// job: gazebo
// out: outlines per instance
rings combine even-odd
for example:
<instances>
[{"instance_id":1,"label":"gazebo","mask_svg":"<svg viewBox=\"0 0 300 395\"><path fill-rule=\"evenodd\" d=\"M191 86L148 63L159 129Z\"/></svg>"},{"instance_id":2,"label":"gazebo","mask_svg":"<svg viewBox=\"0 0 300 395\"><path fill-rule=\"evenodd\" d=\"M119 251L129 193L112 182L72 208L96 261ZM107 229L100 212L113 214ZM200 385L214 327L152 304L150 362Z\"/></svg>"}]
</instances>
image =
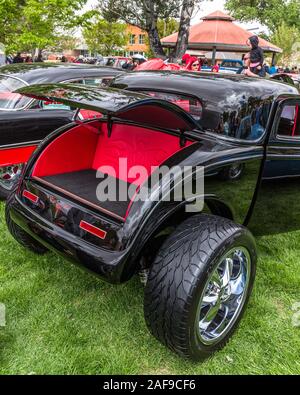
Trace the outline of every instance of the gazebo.
<instances>
[{"instance_id":1,"label":"gazebo","mask_svg":"<svg viewBox=\"0 0 300 395\"><path fill-rule=\"evenodd\" d=\"M253 34L234 23L235 19L229 15L224 13L221 11L216 11L202 18L202 22L195 25L191 26L189 39L188 50L208 51L212 51L212 63L215 63L217 51L226 52L231 52L244 53L249 51L249 48L246 44L247 39L253 35ZM273 53L273 62L275 57L276 53L282 53L282 49L277 47L264 39L260 38L260 45L266 53ZM178 33L175 33L162 39L162 46L170 49L176 45Z\"/></svg>"}]
</instances>

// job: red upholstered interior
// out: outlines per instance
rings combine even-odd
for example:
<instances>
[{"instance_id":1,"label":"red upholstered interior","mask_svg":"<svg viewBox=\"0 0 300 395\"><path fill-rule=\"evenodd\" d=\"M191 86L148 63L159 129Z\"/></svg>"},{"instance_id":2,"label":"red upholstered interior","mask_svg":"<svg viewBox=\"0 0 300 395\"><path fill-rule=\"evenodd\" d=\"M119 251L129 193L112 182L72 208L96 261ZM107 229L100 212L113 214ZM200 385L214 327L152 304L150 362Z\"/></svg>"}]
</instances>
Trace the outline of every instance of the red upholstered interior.
<instances>
[{"instance_id":1,"label":"red upholstered interior","mask_svg":"<svg viewBox=\"0 0 300 395\"><path fill-rule=\"evenodd\" d=\"M109 168L104 172L112 176L116 175L116 177L124 181L140 185L152 174L152 166L158 166L175 153L180 150L179 139L178 137L160 132L142 128L125 125L114 125L111 137L108 137L107 126L103 124L101 135L99 137L92 167L93 169L97 170L102 166L111 166L116 174L110 173ZM119 166L119 158L127 160L127 169L124 160L124 165ZM143 166L147 172L139 172L136 166Z\"/></svg>"},{"instance_id":2,"label":"red upholstered interior","mask_svg":"<svg viewBox=\"0 0 300 395\"><path fill-rule=\"evenodd\" d=\"M43 152L37 162L33 171L33 176L42 178L43 177L89 169L97 170L101 167L106 166L103 172L127 182L141 185L152 173L152 166L158 166L164 162L175 153L181 150L178 137L161 132L129 125L115 124L112 131L111 137L108 137L107 124L96 121L88 125L79 125L65 133L52 142ZM143 166L146 171L139 172L136 166ZM119 158L123 160L122 165L119 167Z\"/></svg>"},{"instance_id":3,"label":"red upholstered interior","mask_svg":"<svg viewBox=\"0 0 300 395\"><path fill-rule=\"evenodd\" d=\"M33 176L41 177L78 171L92 168L96 148L99 136L97 128L87 125L79 125L65 133L52 142L42 153L37 162L33 171Z\"/></svg>"},{"instance_id":4,"label":"red upholstered interior","mask_svg":"<svg viewBox=\"0 0 300 395\"><path fill-rule=\"evenodd\" d=\"M119 179L130 184L135 184L137 188L150 177L155 168L163 163L177 152L181 150L179 137L157 131L131 125L113 124L112 135L108 137L107 125L96 120L86 125L79 125L65 133L48 145L39 158L33 170L33 176L39 178L62 175L66 173L73 173L85 170L100 170L100 172ZM119 159L125 160L126 164L119 165ZM68 185L64 185L63 190L68 193ZM82 180L78 190L83 189ZM101 211L101 201L98 207ZM141 170L136 166L143 166ZM187 146L193 143L188 142Z\"/></svg>"}]
</instances>

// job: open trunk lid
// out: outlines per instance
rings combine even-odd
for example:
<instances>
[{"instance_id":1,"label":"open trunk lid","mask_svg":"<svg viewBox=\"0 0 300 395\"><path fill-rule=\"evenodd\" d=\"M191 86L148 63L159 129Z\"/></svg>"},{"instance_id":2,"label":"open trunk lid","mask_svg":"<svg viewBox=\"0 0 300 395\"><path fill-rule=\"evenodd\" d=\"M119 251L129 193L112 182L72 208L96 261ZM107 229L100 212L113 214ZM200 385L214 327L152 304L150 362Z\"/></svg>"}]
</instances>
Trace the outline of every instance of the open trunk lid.
<instances>
[{"instance_id":1,"label":"open trunk lid","mask_svg":"<svg viewBox=\"0 0 300 395\"><path fill-rule=\"evenodd\" d=\"M133 122L152 127L156 127L169 130L190 131L199 128L195 120L182 108L172 103L162 100L151 98L143 94L110 88L94 88L70 84L52 84L50 85L35 85L19 89L16 92L28 97L34 98L40 100L59 102L74 108L90 110L99 112L109 117Z\"/></svg>"}]
</instances>

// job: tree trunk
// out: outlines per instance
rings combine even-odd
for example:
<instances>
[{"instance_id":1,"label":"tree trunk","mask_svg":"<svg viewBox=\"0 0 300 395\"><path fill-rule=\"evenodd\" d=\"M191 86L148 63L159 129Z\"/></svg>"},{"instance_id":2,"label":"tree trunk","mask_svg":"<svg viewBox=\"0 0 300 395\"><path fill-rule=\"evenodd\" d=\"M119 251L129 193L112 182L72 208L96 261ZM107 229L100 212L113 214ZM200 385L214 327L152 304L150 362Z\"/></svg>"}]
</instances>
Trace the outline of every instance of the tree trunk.
<instances>
[{"instance_id":1,"label":"tree trunk","mask_svg":"<svg viewBox=\"0 0 300 395\"><path fill-rule=\"evenodd\" d=\"M157 26L154 26L149 29L148 31L150 47L152 51L155 55L156 57L165 59L166 57L163 47L162 47Z\"/></svg>"},{"instance_id":2,"label":"tree trunk","mask_svg":"<svg viewBox=\"0 0 300 395\"><path fill-rule=\"evenodd\" d=\"M186 51L188 46L191 19L195 8L196 0L184 0L183 3L181 15L180 26L179 30L177 43L175 49L171 55L171 60L174 61L182 58Z\"/></svg>"},{"instance_id":3,"label":"tree trunk","mask_svg":"<svg viewBox=\"0 0 300 395\"><path fill-rule=\"evenodd\" d=\"M146 19L146 29L149 36L149 39L150 47L152 51L155 55L156 56L160 58L166 58L165 53L161 44L157 25L158 21L158 16L155 11L154 2L151 0L143 0L143 6L145 11Z\"/></svg>"}]
</instances>

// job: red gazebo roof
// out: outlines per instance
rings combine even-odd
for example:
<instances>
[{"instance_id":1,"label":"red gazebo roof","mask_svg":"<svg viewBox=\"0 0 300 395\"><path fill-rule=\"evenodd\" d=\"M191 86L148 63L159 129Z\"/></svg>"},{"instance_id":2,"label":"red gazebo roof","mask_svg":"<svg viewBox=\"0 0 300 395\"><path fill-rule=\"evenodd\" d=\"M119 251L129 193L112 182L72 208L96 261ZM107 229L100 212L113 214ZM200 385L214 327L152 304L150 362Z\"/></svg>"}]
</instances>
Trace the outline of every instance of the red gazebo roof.
<instances>
[{"instance_id":1,"label":"red gazebo roof","mask_svg":"<svg viewBox=\"0 0 300 395\"><path fill-rule=\"evenodd\" d=\"M234 23L234 18L220 11L216 11L202 18L203 21L191 27L190 32L188 49L207 50L212 50L215 46L217 51L245 52L249 50L249 48L246 44L247 39L253 35L253 34ZM260 38L260 45L264 51L281 53L282 50L264 39ZM174 47L177 41L178 33L176 33L162 39L162 45L165 47Z\"/></svg>"}]
</instances>

